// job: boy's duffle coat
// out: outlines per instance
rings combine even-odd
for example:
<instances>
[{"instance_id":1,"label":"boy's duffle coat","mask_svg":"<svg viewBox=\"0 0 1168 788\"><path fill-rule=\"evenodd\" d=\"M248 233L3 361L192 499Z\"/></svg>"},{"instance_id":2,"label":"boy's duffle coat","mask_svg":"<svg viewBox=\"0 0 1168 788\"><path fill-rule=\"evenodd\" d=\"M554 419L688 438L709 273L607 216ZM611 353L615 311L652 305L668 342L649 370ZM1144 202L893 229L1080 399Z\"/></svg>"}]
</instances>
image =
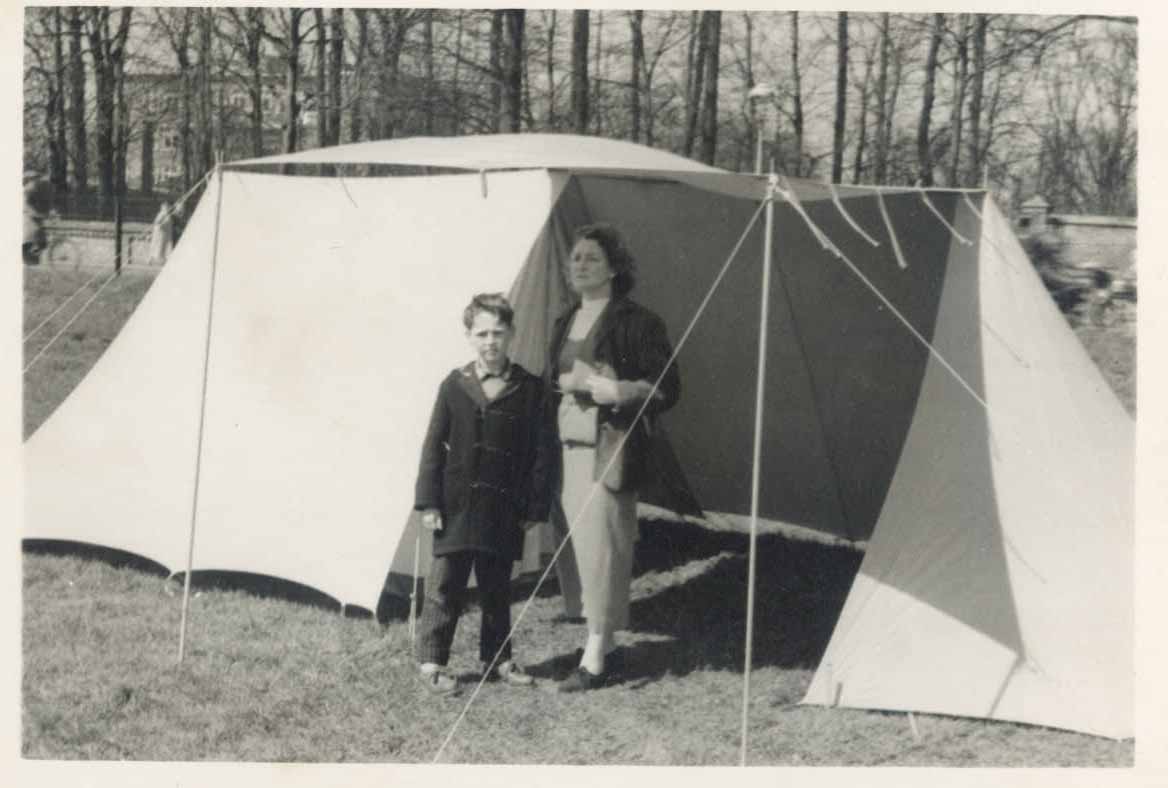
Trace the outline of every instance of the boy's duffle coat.
<instances>
[{"instance_id":1,"label":"boy's duffle coat","mask_svg":"<svg viewBox=\"0 0 1168 788\"><path fill-rule=\"evenodd\" d=\"M424 441L415 497L415 510L432 508L441 511L444 526L432 536L434 556L465 550L485 551L514 559L521 558L524 538L521 521L547 521L550 502L546 396L543 381L511 362L504 387L493 400L486 399L473 362L451 372L442 382Z\"/></svg>"}]
</instances>

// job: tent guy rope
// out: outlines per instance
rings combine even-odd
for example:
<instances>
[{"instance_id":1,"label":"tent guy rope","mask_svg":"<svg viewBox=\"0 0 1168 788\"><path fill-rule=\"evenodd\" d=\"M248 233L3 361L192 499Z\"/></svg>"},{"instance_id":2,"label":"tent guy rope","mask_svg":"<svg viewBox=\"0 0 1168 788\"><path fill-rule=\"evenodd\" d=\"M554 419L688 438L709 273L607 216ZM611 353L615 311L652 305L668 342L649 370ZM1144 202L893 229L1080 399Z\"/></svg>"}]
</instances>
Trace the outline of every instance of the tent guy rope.
<instances>
[{"instance_id":1,"label":"tent guy rope","mask_svg":"<svg viewBox=\"0 0 1168 788\"><path fill-rule=\"evenodd\" d=\"M833 203L839 212L852 228L860 235L871 245L875 247L880 246L879 242L866 232L848 212L843 205L835 184L829 181L828 186L832 196Z\"/></svg>"},{"instance_id":2,"label":"tent guy rope","mask_svg":"<svg viewBox=\"0 0 1168 788\"><path fill-rule=\"evenodd\" d=\"M890 242L896 256L897 262L901 269L907 269L908 266L897 238L895 230L887 210L881 191L877 191L876 194L878 206L888 234Z\"/></svg>"},{"instance_id":3,"label":"tent guy rope","mask_svg":"<svg viewBox=\"0 0 1168 788\"><path fill-rule=\"evenodd\" d=\"M513 622L511 629L497 651L432 759L432 763L437 763L452 739L498 661L505 646L510 642L567 544L583 513L588 507L615 462L619 458L633 426L640 420L668 370L674 363L744 243L767 204L764 199L752 216L675 346L672 353L634 417L628 431L622 436L611 458L589 490L588 494L569 525L566 533L533 588L531 593Z\"/></svg>"},{"instance_id":4,"label":"tent guy rope","mask_svg":"<svg viewBox=\"0 0 1168 788\"><path fill-rule=\"evenodd\" d=\"M92 285L104 272L100 270L82 284L57 307L54 311L41 321L41 323L24 335L22 342L27 342L31 339L50 322L70 303L83 291ZM112 256L107 260L112 262ZM108 261L103 260L103 263Z\"/></svg>"},{"instance_id":5,"label":"tent guy rope","mask_svg":"<svg viewBox=\"0 0 1168 788\"><path fill-rule=\"evenodd\" d=\"M117 272L110 274L107 278L101 285L69 320L65 324L25 366L22 372L27 373L32 366L44 355L65 332L87 309L113 280L117 277Z\"/></svg>"},{"instance_id":6,"label":"tent guy rope","mask_svg":"<svg viewBox=\"0 0 1168 788\"><path fill-rule=\"evenodd\" d=\"M971 246L972 242L957 231L945 218L931 201L923 189L919 191L920 198L928 208L934 215L962 245Z\"/></svg>"}]
</instances>

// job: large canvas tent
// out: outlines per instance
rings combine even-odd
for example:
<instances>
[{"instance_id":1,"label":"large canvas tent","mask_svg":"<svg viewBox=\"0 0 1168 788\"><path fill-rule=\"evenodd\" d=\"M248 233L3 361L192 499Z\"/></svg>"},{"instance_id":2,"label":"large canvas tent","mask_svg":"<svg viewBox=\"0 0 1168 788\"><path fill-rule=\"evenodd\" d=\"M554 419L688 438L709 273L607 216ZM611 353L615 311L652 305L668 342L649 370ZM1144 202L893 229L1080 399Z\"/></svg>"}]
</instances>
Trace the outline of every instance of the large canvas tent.
<instances>
[{"instance_id":1,"label":"large canvas tent","mask_svg":"<svg viewBox=\"0 0 1168 788\"><path fill-rule=\"evenodd\" d=\"M192 543L193 569L255 572L306 584L349 604L375 607L389 564L400 579L413 571L412 485L427 413L440 378L468 354L457 320L471 293L507 289L517 306L516 360L539 372L551 322L569 299L562 273L573 226L603 220L621 227L639 263L636 298L662 315L679 341L737 243L742 245L680 349L683 400L664 421L696 499L707 512L748 512L764 223L755 219L769 188L766 178L732 174L627 143L552 134L370 142L239 163L214 174L171 260L121 334L82 384L26 444L26 537L100 544L142 555L182 572ZM868 543L863 564L805 701L1014 720L1122 737L1132 735L1132 423L1049 299L998 209L980 192L844 187L784 180L775 208L759 509L761 516ZM393 177L355 177L354 165L419 168ZM327 176L303 174L311 165L344 165ZM645 497L669 508L669 491L649 490ZM532 539L527 559L538 562L542 546Z\"/></svg>"}]
</instances>

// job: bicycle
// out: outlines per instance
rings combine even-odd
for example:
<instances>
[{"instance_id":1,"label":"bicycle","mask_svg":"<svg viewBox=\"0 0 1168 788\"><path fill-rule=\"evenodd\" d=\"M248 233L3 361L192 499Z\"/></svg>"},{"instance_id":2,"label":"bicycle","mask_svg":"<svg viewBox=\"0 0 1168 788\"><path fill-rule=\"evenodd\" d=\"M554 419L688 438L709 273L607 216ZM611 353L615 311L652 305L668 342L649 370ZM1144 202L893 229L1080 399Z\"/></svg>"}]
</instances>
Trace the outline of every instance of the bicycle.
<instances>
[{"instance_id":1,"label":"bicycle","mask_svg":"<svg viewBox=\"0 0 1168 788\"><path fill-rule=\"evenodd\" d=\"M81 247L74 241L66 235L48 232L45 245L40 252L40 261L55 271L77 272L80 268L82 263ZM49 218L55 218L51 213Z\"/></svg>"}]
</instances>

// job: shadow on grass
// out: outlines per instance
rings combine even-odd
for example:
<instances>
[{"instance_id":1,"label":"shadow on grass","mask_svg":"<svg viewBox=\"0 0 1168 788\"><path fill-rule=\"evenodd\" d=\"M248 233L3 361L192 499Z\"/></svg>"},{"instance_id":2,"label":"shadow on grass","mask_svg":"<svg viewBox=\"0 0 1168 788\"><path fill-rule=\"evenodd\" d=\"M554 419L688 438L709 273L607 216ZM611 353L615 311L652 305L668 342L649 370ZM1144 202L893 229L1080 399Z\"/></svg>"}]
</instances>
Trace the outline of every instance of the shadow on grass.
<instances>
[{"instance_id":1,"label":"shadow on grass","mask_svg":"<svg viewBox=\"0 0 1168 788\"><path fill-rule=\"evenodd\" d=\"M88 543L41 539L23 539L22 544L24 552L36 555L59 557L72 557L84 560L100 562L118 569L130 569L161 577L167 577L170 573L166 567L151 560L136 554L116 549Z\"/></svg>"},{"instance_id":2,"label":"shadow on grass","mask_svg":"<svg viewBox=\"0 0 1168 788\"><path fill-rule=\"evenodd\" d=\"M614 680L633 685L668 675L684 676L695 670L743 671L749 540L746 535L708 530L696 525L644 521L636 558L635 575L670 572L695 561L706 561L705 569L689 579L664 577L657 590L631 601L630 628L633 633L652 633L666 638L643 638L620 650L623 666ZM848 547L793 540L776 534L758 538L752 663L755 668L770 666L792 669L812 669L819 663L862 559L862 553ZM529 667L536 676L563 676L574 667L576 658L568 653Z\"/></svg>"},{"instance_id":3,"label":"shadow on grass","mask_svg":"<svg viewBox=\"0 0 1168 788\"><path fill-rule=\"evenodd\" d=\"M262 598L277 599L335 612L340 610L341 605L336 599L310 587L291 581L260 574L232 571L196 570L192 575L191 590L238 591ZM79 542L37 539L24 539L23 551L32 554L60 557L71 557L103 563L117 569L129 569L164 578L171 577L180 589L184 580L185 572L172 573L164 566L143 556L113 548ZM351 613L347 607L345 614L368 617L371 613L359 608Z\"/></svg>"}]
</instances>

